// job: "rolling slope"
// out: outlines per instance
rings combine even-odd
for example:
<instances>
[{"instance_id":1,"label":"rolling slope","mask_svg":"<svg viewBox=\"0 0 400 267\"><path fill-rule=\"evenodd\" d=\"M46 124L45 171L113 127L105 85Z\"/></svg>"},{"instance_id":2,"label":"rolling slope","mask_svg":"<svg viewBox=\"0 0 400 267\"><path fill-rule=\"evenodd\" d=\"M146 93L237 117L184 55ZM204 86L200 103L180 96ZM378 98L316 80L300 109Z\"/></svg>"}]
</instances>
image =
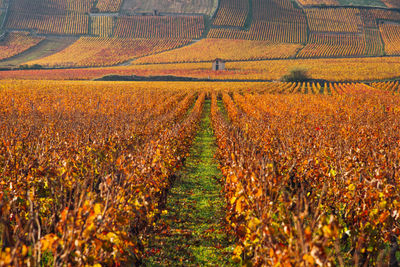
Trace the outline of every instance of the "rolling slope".
<instances>
[{"instance_id":1,"label":"rolling slope","mask_svg":"<svg viewBox=\"0 0 400 267\"><path fill-rule=\"evenodd\" d=\"M359 1L343 0L300 0L296 2L288 0L176 0L172 1L114 0L1 0L3 14L7 14L3 30L11 33L21 31L29 32L36 38L58 37L63 38L76 37L77 43L71 45L66 41L67 46L54 49L55 55L46 54L46 59L34 57L26 60L29 64L42 62L45 67L73 67L113 65L140 57L146 57L136 62L164 63L169 62L195 62L210 61L214 58L223 56L227 61L242 60L296 58L328 58L400 55L400 50L396 49L398 41L398 26L400 22L400 12L394 8L398 7L397 2L388 0ZM8 35L3 35L4 51L13 51L12 58L27 49L13 49L14 43L4 40ZM83 58L91 60L72 60L66 56L77 53ZM253 51L234 54L231 50L240 48ZM28 40L21 47L32 47ZM154 44L163 43L158 49L154 49ZM283 52L286 46L290 48L288 52ZM201 47L213 47L207 51ZM199 44L189 44L201 40ZM202 49L202 53L198 53L196 49ZM189 45L178 50L182 45Z\"/></svg>"}]
</instances>

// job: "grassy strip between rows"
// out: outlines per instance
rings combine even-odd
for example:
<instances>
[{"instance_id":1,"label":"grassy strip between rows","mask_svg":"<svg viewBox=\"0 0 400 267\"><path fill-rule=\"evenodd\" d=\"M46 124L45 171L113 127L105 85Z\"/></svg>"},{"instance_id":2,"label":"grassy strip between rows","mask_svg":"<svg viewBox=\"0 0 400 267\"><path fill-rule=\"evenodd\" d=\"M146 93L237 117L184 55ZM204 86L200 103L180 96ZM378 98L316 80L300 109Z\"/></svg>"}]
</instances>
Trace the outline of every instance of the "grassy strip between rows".
<instances>
[{"instance_id":1,"label":"grassy strip between rows","mask_svg":"<svg viewBox=\"0 0 400 267\"><path fill-rule=\"evenodd\" d=\"M225 206L220 183L222 176L218 168L218 164L214 157L216 146L210 120L210 100L206 100L200 129L191 149L190 154L186 161L185 166L180 172L168 197L166 208L149 240L146 253L147 257L143 263L147 266L189 266L193 265L230 266L235 265L231 260L234 243L227 232L224 223L225 214L224 210Z\"/></svg>"}]
</instances>

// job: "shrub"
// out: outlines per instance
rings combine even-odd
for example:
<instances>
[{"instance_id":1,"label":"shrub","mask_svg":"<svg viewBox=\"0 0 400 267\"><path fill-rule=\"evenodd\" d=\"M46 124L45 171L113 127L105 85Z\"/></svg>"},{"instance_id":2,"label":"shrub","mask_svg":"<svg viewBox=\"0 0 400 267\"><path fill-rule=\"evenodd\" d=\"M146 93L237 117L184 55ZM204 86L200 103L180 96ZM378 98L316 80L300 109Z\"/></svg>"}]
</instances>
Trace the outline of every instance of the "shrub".
<instances>
[{"instance_id":1,"label":"shrub","mask_svg":"<svg viewBox=\"0 0 400 267\"><path fill-rule=\"evenodd\" d=\"M290 70L290 72L282 77L281 80L285 82L299 82L306 81L310 80L310 78L307 70L305 69L298 68Z\"/></svg>"}]
</instances>

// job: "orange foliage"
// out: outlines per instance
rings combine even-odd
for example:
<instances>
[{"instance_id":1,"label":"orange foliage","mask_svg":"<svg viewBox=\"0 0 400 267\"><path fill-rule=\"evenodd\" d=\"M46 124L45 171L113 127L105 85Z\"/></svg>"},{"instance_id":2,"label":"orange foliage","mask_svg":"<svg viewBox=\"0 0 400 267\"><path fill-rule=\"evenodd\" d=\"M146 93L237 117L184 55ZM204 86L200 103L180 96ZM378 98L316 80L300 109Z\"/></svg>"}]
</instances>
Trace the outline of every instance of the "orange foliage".
<instances>
[{"instance_id":1,"label":"orange foliage","mask_svg":"<svg viewBox=\"0 0 400 267\"><path fill-rule=\"evenodd\" d=\"M382 1L387 7L392 8L400 8L400 3L396 0L382 0Z\"/></svg>"},{"instance_id":2,"label":"orange foliage","mask_svg":"<svg viewBox=\"0 0 400 267\"><path fill-rule=\"evenodd\" d=\"M81 37L79 40L60 52L38 60L27 62L27 64L39 64L48 67L55 67L66 66L70 67L83 66L101 66L114 65L139 57L176 48L191 42L189 40L171 39L141 39L119 38L87 37Z\"/></svg>"},{"instance_id":3,"label":"orange foliage","mask_svg":"<svg viewBox=\"0 0 400 267\"><path fill-rule=\"evenodd\" d=\"M266 41L233 40L231 39L203 39L193 44L170 51L142 58L135 61L134 63L158 63L181 62L190 62L211 61L217 58L228 60L251 60L258 59L281 58L286 58L293 57L302 46L298 44L276 44Z\"/></svg>"},{"instance_id":4,"label":"orange foliage","mask_svg":"<svg viewBox=\"0 0 400 267\"><path fill-rule=\"evenodd\" d=\"M307 16L311 33L312 32L350 32L354 33L359 32L363 25L360 16L359 10L352 8L345 8L341 9L335 8L325 8L321 9L317 8L312 9L305 9Z\"/></svg>"},{"instance_id":5,"label":"orange foliage","mask_svg":"<svg viewBox=\"0 0 400 267\"><path fill-rule=\"evenodd\" d=\"M307 39L307 24L306 19L301 9L295 8L292 2L288 0L271 0L267 1L261 0L252 0L253 12L252 21L248 30L241 29L213 27L208 34L208 38L242 39L253 40L267 40L275 42L305 43Z\"/></svg>"},{"instance_id":6,"label":"orange foliage","mask_svg":"<svg viewBox=\"0 0 400 267\"><path fill-rule=\"evenodd\" d=\"M300 3L304 6L309 6L313 5L317 6L322 5L331 6L335 6L339 5L339 2L336 0L299 0Z\"/></svg>"},{"instance_id":7,"label":"orange foliage","mask_svg":"<svg viewBox=\"0 0 400 267\"><path fill-rule=\"evenodd\" d=\"M370 11L374 16L377 19L383 20L398 21L400 20L400 11L394 10L375 9L370 10Z\"/></svg>"},{"instance_id":8,"label":"orange foliage","mask_svg":"<svg viewBox=\"0 0 400 267\"><path fill-rule=\"evenodd\" d=\"M142 38L169 38L192 39L200 38L204 29L204 18L201 16L133 16L127 17L118 17L116 23L114 32L115 36L119 37Z\"/></svg>"},{"instance_id":9,"label":"orange foliage","mask_svg":"<svg viewBox=\"0 0 400 267\"><path fill-rule=\"evenodd\" d=\"M24 19L14 14L10 14L5 27L16 29L28 29L35 30L39 33L67 34L73 35L88 34L89 17L87 15L79 13L72 13L72 12L67 15L45 15L32 13L24 14Z\"/></svg>"},{"instance_id":10,"label":"orange foliage","mask_svg":"<svg viewBox=\"0 0 400 267\"><path fill-rule=\"evenodd\" d=\"M378 89L389 92L394 94L395 93L399 93L400 86L399 81L392 81L390 82L377 82L371 83L371 86Z\"/></svg>"},{"instance_id":11,"label":"orange foliage","mask_svg":"<svg viewBox=\"0 0 400 267\"><path fill-rule=\"evenodd\" d=\"M32 36L28 33L25 33L22 32L18 33L8 33L4 39L0 41L0 60L8 58L18 54L25 51L30 48L38 44L46 38L42 37L38 37Z\"/></svg>"},{"instance_id":12,"label":"orange foliage","mask_svg":"<svg viewBox=\"0 0 400 267\"><path fill-rule=\"evenodd\" d=\"M395 247L400 234L400 227L398 223L400 211L399 187L400 177L394 167L400 154L399 131L400 99L362 84L343 85L341 93L330 97L314 96L256 94L248 93L243 95L234 93L233 101L225 92L222 97L230 122L226 121L218 109L216 95L212 96L212 121L219 149L217 154L224 175L225 195L227 202L227 220L239 239L233 258L244 265L267 266L302 266L357 265L361 262L373 264L377 262L388 263L391 256L383 254L387 246Z\"/></svg>"},{"instance_id":13,"label":"orange foliage","mask_svg":"<svg viewBox=\"0 0 400 267\"><path fill-rule=\"evenodd\" d=\"M91 28L90 33L97 36L104 37L110 37L113 35L114 19L113 17L107 16L94 16L92 17L91 18Z\"/></svg>"},{"instance_id":14,"label":"orange foliage","mask_svg":"<svg viewBox=\"0 0 400 267\"><path fill-rule=\"evenodd\" d=\"M87 80L101 77L108 74L129 75L148 76L171 75L183 77L189 77L209 79L270 80L278 80L292 69L299 68L306 69L310 76L315 79L322 79L332 81L359 81L389 79L398 77L400 72L400 57L367 57L365 58L336 58L314 59L300 59L252 61L244 62L227 62L225 71L212 71L211 63L190 63L168 64L151 64L83 69L28 70L24 70L0 71L0 79L34 79L44 80L48 79L53 80Z\"/></svg>"},{"instance_id":15,"label":"orange foliage","mask_svg":"<svg viewBox=\"0 0 400 267\"><path fill-rule=\"evenodd\" d=\"M10 2L7 22L5 26L14 29L28 29L36 31L40 33L67 34L75 35L84 34L88 34L89 18L87 14L92 6L94 0L72 0L68 1L62 0L16 0Z\"/></svg>"},{"instance_id":16,"label":"orange foliage","mask_svg":"<svg viewBox=\"0 0 400 267\"><path fill-rule=\"evenodd\" d=\"M139 263L142 253L143 233L156 220L175 172L181 165L196 132L204 103L205 93L199 95L192 111L187 112L197 96L187 91L138 90L131 86L95 84L90 88L87 83L72 83L64 85L51 83L9 82L1 84L0 109L2 113L0 120L0 165L2 169L2 178L0 182L0 230L3 237L0 241L0 265L26 266L39 264L44 265L81 266L98 264L106 266L135 265ZM44 253L52 256L41 262Z\"/></svg>"},{"instance_id":17,"label":"orange foliage","mask_svg":"<svg viewBox=\"0 0 400 267\"><path fill-rule=\"evenodd\" d=\"M96 5L100 12L117 12L119 11L122 4L122 0L99 0Z\"/></svg>"},{"instance_id":18,"label":"orange foliage","mask_svg":"<svg viewBox=\"0 0 400 267\"><path fill-rule=\"evenodd\" d=\"M399 55L400 53L400 24L383 23L379 25L379 27L383 41L385 45L385 53L389 55Z\"/></svg>"},{"instance_id":19,"label":"orange foliage","mask_svg":"<svg viewBox=\"0 0 400 267\"><path fill-rule=\"evenodd\" d=\"M249 0L221 0L219 4L220 5L212 24L215 26L225 26L244 27L249 11Z\"/></svg>"},{"instance_id":20,"label":"orange foliage","mask_svg":"<svg viewBox=\"0 0 400 267\"><path fill-rule=\"evenodd\" d=\"M366 45L365 40L362 35L356 34L334 34L312 33L310 35L309 40L305 47L297 54L297 57L336 57L364 55Z\"/></svg>"},{"instance_id":21,"label":"orange foliage","mask_svg":"<svg viewBox=\"0 0 400 267\"><path fill-rule=\"evenodd\" d=\"M157 220L176 172L182 164L198 128L207 91L211 94L211 120L218 147L216 158L220 161L226 202L226 221L238 240L233 259L243 265L266 266L350 265L388 263L391 256L385 252L389 246L395 249L400 233L400 176L395 168L400 154L400 97L392 94L399 89L399 82L365 84L335 83L164 83L16 81L3 81L0 96L0 165L2 172L0 190L0 265L27 265L104 266L139 265L146 242L144 232ZM223 110L219 109L217 96L222 93Z\"/></svg>"}]
</instances>

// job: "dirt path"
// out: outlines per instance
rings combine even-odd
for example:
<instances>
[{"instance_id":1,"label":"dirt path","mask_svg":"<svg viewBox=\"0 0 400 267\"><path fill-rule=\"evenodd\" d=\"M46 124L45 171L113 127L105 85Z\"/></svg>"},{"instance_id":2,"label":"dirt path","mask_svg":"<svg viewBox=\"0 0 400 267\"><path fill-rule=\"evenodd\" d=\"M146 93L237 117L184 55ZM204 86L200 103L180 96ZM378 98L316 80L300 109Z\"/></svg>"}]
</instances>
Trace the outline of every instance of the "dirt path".
<instances>
[{"instance_id":1,"label":"dirt path","mask_svg":"<svg viewBox=\"0 0 400 267\"><path fill-rule=\"evenodd\" d=\"M201 127L192 147L186 162L169 194L166 209L157 225L155 232L150 238L146 253L148 257L143 264L147 266L232 266L231 257L234 242L227 235L224 223L224 201L221 191L221 175L216 161L213 157L216 149L215 140L211 127L210 118L210 102L208 99L205 104Z\"/></svg>"}]
</instances>

